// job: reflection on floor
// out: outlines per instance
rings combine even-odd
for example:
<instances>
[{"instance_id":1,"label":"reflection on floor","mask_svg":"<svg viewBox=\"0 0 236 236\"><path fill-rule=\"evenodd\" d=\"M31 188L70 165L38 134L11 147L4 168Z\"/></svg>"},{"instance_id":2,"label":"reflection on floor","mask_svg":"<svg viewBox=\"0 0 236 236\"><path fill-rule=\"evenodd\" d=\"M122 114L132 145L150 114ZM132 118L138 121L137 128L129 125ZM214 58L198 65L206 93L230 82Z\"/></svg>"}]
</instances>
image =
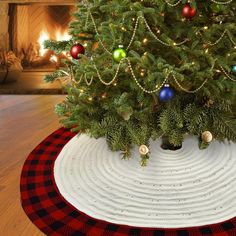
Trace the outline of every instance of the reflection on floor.
<instances>
[{"instance_id":1,"label":"reflection on floor","mask_svg":"<svg viewBox=\"0 0 236 236\"><path fill-rule=\"evenodd\" d=\"M60 80L56 80L55 82L51 83L46 83L44 80L44 76L49 72L36 72L29 71L27 72L22 72L20 76L16 82L13 82L4 84L0 84L0 94L63 94L62 85L62 81Z\"/></svg>"}]
</instances>

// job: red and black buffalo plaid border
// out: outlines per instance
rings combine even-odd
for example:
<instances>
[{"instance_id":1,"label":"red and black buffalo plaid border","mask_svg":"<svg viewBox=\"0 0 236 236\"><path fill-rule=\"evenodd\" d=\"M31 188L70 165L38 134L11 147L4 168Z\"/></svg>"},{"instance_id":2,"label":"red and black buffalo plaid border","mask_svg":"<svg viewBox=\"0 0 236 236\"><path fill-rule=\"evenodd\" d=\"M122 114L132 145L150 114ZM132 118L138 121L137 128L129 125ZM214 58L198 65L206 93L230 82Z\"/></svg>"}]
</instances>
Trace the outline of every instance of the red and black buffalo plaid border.
<instances>
[{"instance_id":1,"label":"red and black buffalo plaid border","mask_svg":"<svg viewBox=\"0 0 236 236\"><path fill-rule=\"evenodd\" d=\"M229 236L236 236L236 217L230 220L217 224L205 226L189 228L169 229L148 228L132 227L124 225L120 225L94 219L76 209L65 200L60 194L55 183L53 171L55 160L64 146L75 134L64 128L60 128L49 136L34 149L26 160L22 171L20 187L22 205L25 212L32 222L43 232L47 235L64 236L124 236L128 235L133 236L198 236L202 235Z\"/></svg>"}]
</instances>

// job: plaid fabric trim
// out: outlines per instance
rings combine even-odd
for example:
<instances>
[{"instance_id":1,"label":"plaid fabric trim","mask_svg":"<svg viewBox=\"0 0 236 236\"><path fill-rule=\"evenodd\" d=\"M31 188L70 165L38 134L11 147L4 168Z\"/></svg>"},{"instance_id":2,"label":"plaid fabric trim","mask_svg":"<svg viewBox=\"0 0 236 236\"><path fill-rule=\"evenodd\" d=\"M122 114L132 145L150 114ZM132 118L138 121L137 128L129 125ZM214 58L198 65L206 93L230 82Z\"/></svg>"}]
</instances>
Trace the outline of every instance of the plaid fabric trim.
<instances>
[{"instance_id":1,"label":"plaid fabric trim","mask_svg":"<svg viewBox=\"0 0 236 236\"><path fill-rule=\"evenodd\" d=\"M20 186L22 207L29 218L39 229L47 235L60 236L126 236L124 235L136 236L208 236L212 235L217 236L236 236L236 217L230 220L217 224L199 227L176 229L160 229L148 228L132 227L124 225L118 225L92 218L76 209L61 196L54 181L53 169L55 160L64 146L75 134L64 128L60 128L49 136L32 151L24 164L21 176Z\"/></svg>"}]
</instances>

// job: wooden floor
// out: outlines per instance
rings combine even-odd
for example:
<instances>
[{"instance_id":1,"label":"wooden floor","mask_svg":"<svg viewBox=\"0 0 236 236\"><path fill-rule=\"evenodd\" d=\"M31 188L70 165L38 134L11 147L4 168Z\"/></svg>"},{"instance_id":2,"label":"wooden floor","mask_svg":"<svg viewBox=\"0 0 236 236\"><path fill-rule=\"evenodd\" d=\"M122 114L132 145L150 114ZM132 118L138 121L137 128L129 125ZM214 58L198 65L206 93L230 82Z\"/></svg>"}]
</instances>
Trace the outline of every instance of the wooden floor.
<instances>
[{"instance_id":1,"label":"wooden floor","mask_svg":"<svg viewBox=\"0 0 236 236\"><path fill-rule=\"evenodd\" d=\"M44 80L45 75L49 73L50 72L43 72L31 71L25 72L25 71L21 73L21 74L17 80L18 81L2 84L0 82L0 94L62 94L62 85L64 80L63 79L57 80L52 83L46 83Z\"/></svg>"},{"instance_id":2,"label":"wooden floor","mask_svg":"<svg viewBox=\"0 0 236 236\"><path fill-rule=\"evenodd\" d=\"M30 151L42 140L56 129L60 127L57 116L54 113L54 105L60 102L65 98L61 95L37 95L15 96L1 95L0 98L0 236L16 236L20 235L25 236L39 236L43 235L31 222L27 217L21 207L20 202L19 185L21 169L26 158Z\"/></svg>"}]
</instances>

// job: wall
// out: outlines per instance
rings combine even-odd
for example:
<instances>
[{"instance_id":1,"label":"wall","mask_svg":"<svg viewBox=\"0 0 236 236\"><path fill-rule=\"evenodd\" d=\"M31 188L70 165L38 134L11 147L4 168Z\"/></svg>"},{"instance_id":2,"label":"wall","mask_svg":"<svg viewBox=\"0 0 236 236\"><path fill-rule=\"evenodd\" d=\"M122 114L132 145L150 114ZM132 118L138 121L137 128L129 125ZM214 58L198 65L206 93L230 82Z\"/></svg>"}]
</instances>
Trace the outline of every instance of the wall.
<instances>
[{"instance_id":1,"label":"wall","mask_svg":"<svg viewBox=\"0 0 236 236\"><path fill-rule=\"evenodd\" d=\"M14 51L18 53L16 53L18 56L22 49L27 49L28 45L29 32L28 28L29 20L28 14L29 16L28 10L28 6L18 6L16 10L16 26L15 30L16 30L14 37Z\"/></svg>"},{"instance_id":2,"label":"wall","mask_svg":"<svg viewBox=\"0 0 236 236\"><path fill-rule=\"evenodd\" d=\"M8 27L8 20L9 22L8 13L8 4L6 3L1 3L0 6L0 50L8 50L9 46L9 42Z\"/></svg>"}]
</instances>

